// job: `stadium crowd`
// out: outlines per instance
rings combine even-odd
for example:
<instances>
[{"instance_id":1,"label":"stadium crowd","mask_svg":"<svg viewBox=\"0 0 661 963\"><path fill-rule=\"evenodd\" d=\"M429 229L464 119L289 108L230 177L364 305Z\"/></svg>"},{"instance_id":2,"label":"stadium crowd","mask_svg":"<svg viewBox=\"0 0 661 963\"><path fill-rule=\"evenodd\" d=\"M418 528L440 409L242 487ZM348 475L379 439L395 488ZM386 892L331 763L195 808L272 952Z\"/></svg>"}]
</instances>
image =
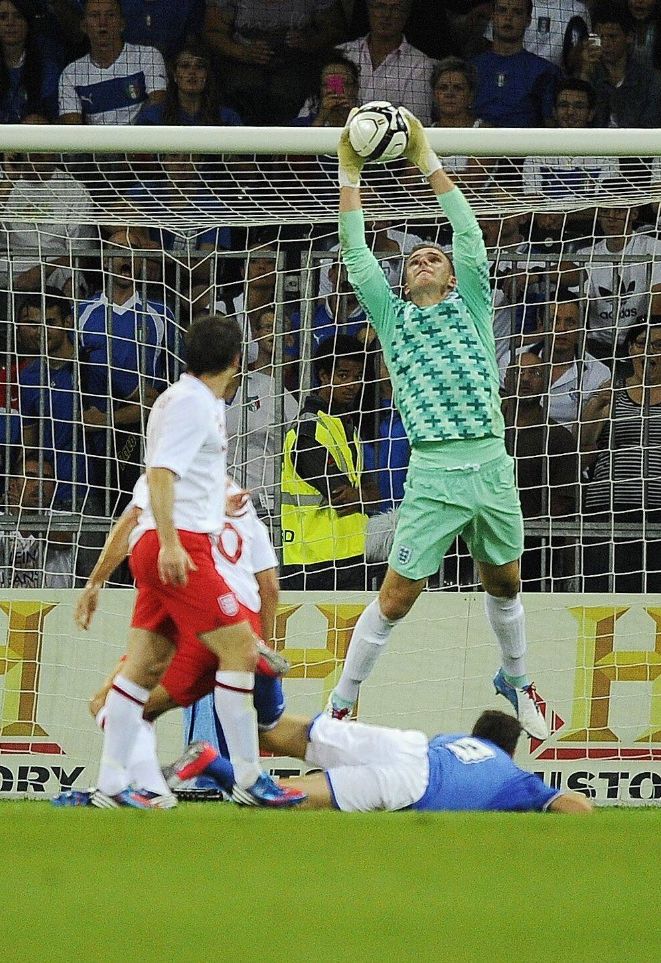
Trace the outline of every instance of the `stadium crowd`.
<instances>
[{"instance_id":1,"label":"stadium crowd","mask_svg":"<svg viewBox=\"0 0 661 963\"><path fill-rule=\"evenodd\" d=\"M222 223L236 184L217 162L173 153L101 169L81 155L65 165L57 155L5 154L0 181L1 256L0 443L2 470L0 585L22 587L76 585L87 576L107 529L94 523L114 517L125 507L140 470L144 426L152 403L183 367L182 334L193 317L220 310L242 320L246 337L244 369L227 394L231 463L282 547L283 588L372 588L381 570L402 494L410 450L377 339L339 261L337 236L321 226L241 229ZM547 0L178 0L0 0L0 121L9 123L343 126L352 107L375 98L407 106L429 127L661 127L661 3L657 0ZM616 195L625 182L617 158L528 156L519 163L453 156L442 161L469 197L504 178L527 195L536 213L480 219L489 254L508 449L515 457L527 532L522 572L524 589L661 591L661 409L661 249L656 208L600 205L600 194ZM370 242L394 288L401 288L404 259L420 240L449 241L444 223L369 223ZM130 222L142 210L162 212L162 227L92 226L95 198L111 192ZM468 587L476 580L460 539L435 582L438 588ZM290 505L307 498L310 555L292 552ZM318 516L330 510L344 533L340 555L337 540L314 536ZM173 222L196 217L213 228L175 231ZM661 181L656 160L638 163L649 184ZM586 202L560 214L556 203L570 195ZM336 163L320 157L320 174L335 177ZM34 523L40 513L50 519L47 532ZM42 214L31 223L25 210Z\"/></svg>"}]
</instances>

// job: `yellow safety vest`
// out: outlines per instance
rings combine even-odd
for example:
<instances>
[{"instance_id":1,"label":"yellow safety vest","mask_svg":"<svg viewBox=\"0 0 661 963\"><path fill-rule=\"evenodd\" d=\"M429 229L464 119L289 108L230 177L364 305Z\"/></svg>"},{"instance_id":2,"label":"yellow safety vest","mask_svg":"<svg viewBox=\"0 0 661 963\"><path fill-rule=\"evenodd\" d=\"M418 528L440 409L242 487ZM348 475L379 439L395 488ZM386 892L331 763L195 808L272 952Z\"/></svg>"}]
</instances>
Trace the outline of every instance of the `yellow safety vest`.
<instances>
[{"instance_id":1,"label":"yellow safety vest","mask_svg":"<svg viewBox=\"0 0 661 963\"><path fill-rule=\"evenodd\" d=\"M326 503L317 489L301 478L294 468L292 453L297 435L296 425L286 435L283 456L281 482L281 512L284 565L309 565L364 555L367 523L367 515L360 512L340 517L335 509ZM352 486L358 487L363 468L362 445L356 432L353 439L356 453L356 462L340 418L321 411L306 416L316 420L315 439L320 446L327 449L339 470L345 474Z\"/></svg>"}]
</instances>

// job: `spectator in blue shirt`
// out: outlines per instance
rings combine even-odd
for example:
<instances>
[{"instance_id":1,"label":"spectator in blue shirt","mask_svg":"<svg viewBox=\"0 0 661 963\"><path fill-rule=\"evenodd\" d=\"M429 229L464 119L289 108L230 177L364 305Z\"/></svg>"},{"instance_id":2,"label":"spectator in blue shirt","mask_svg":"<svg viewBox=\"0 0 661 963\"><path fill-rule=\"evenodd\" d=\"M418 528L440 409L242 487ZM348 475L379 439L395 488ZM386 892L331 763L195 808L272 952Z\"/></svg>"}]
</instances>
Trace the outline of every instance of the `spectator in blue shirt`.
<instances>
[{"instance_id":1,"label":"spectator in blue shirt","mask_svg":"<svg viewBox=\"0 0 661 963\"><path fill-rule=\"evenodd\" d=\"M334 261L328 273L332 288L331 293L317 304L312 317L312 352L316 350L321 343L338 335L347 335L358 339L365 344L369 344L374 335L367 322L366 316L347 277L344 265ZM301 312L298 308L291 316L291 338L285 353L292 357L300 357L300 344Z\"/></svg>"},{"instance_id":2,"label":"spectator in blue shirt","mask_svg":"<svg viewBox=\"0 0 661 963\"><path fill-rule=\"evenodd\" d=\"M99 487L120 491L120 505L125 504L140 473L142 439L149 410L163 386L172 357L168 350L174 335L174 316L163 304L142 300L136 289L136 278L142 271L143 259L132 254L132 245L126 230L113 235L105 245L110 254L104 258L104 276L107 290L80 305L77 320L80 341L81 379L85 400L84 422L90 449L95 453L94 478Z\"/></svg>"},{"instance_id":3,"label":"spectator in blue shirt","mask_svg":"<svg viewBox=\"0 0 661 963\"><path fill-rule=\"evenodd\" d=\"M0 123L19 123L27 115L33 113L43 114L50 120L57 118L57 96L59 72L55 46L39 30L34 6L24 0L0 0Z\"/></svg>"},{"instance_id":4,"label":"spectator in blue shirt","mask_svg":"<svg viewBox=\"0 0 661 963\"><path fill-rule=\"evenodd\" d=\"M205 0L179 0L175 3L170 0L121 0L122 13L126 24L124 34L126 42L156 47L160 51L166 60L176 55L184 43L192 37L202 33L205 15Z\"/></svg>"},{"instance_id":5,"label":"spectator in blue shirt","mask_svg":"<svg viewBox=\"0 0 661 963\"><path fill-rule=\"evenodd\" d=\"M163 279L166 291L174 291L184 303L187 314L194 313L202 305L215 281L216 260L212 253L219 249L228 250L232 245L231 230L227 227L212 226L201 230L201 225L218 224L232 215L229 206L208 187L201 175L201 166L191 155L171 153L163 156L160 171L152 169L150 179L132 186L127 193L128 202L152 220L172 224L175 219L178 225L176 231L163 226L148 228L149 239L163 252Z\"/></svg>"},{"instance_id":6,"label":"spectator in blue shirt","mask_svg":"<svg viewBox=\"0 0 661 963\"><path fill-rule=\"evenodd\" d=\"M137 125L168 125L195 126L214 125L235 126L242 125L243 121L237 112L221 104L212 69L210 52L199 43L192 42L184 44L169 68L165 101L161 104L145 103L136 120Z\"/></svg>"},{"instance_id":7,"label":"spectator in blue shirt","mask_svg":"<svg viewBox=\"0 0 661 963\"><path fill-rule=\"evenodd\" d=\"M23 442L26 447L41 450L53 462L56 485L55 504L60 508L81 510L87 493L88 472L81 412L78 371L72 334L72 312L70 303L55 289L47 288L44 294L28 295L20 302L17 313L19 348L24 357L33 359L19 372L20 404Z\"/></svg>"},{"instance_id":8,"label":"spectator in blue shirt","mask_svg":"<svg viewBox=\"0 0 661 963\"><path fill-rule=\"evenodd\" d=\"M533 5L532 0L495 0L493 16L493 41L491 50L474 57L472 61L477 71L477 87L474 107L476 115L493 125L503 127L531 127L551 125L554 115L554 90L560 71L552 63L524 49L523 40L526 29L531 21Z\"/></svg>"}]
</instances>

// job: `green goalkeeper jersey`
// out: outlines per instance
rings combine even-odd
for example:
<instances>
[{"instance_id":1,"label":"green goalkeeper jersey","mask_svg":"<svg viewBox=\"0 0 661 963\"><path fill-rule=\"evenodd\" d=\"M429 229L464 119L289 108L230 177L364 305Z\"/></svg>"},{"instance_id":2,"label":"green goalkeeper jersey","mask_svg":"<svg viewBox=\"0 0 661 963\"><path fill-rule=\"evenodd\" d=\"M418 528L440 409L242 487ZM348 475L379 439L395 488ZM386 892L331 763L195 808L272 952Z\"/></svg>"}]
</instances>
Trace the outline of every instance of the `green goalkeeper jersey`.
<instances>
[{"instance_id":1,"label":"green goalkeeper jersey","mask_svg":"<svg viewBox=\"0 0 661 963\"><path fill-rule=\"evenodd\" d=\"M394 389L396 402L412 447L427 442L440 442L504 437L504 424L500 408L499 377L493 329L493 313L488 260L482 234L471 208L458 188L437 197L453 229L452 253L457 286L442 302L429 307L419 307L398 297L388 283L378 262L365 243L363 211L359 210L339 214L340 244L349 279L380 340Z\"/></svg>"}]
</instances>

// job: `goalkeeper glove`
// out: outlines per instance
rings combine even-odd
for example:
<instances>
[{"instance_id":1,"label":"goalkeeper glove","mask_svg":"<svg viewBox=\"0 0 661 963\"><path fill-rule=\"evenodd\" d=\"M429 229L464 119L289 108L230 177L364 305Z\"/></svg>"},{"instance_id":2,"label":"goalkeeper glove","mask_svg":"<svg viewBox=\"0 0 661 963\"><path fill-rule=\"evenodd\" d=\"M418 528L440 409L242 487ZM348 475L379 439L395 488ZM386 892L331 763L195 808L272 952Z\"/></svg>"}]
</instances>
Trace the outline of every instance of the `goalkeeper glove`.
<instances>
[{"instance_id":1,"label":"goalkeeper glove","mask_svg":"<svg viewBox=\"0 0 661 963\"><path fill-rule=\"evenodd\" d=\"M338 145L338 159L339 165L338 169L339 183L340 187L349 187L356 188L360 186L360 176L365 160L358 155L351 145L349 138L348 127L354 114L358 111L354 107L349 114L346 124L342 131Z\"/></svg>"},{"instance_id":2,"label":"goalkeeper glove","mask_svg":"<svg viewBox=\"0 0 661 963\"><path fill-rule=\"evenodd\" d=\"M422 124L412 113L405 108L399 108L409 124L409 135L407 147L404 153L405 157L420 170L423 175L428 178L435 172L442 169L442 165L430 145Z\"/></svg>"}]
</instances>

